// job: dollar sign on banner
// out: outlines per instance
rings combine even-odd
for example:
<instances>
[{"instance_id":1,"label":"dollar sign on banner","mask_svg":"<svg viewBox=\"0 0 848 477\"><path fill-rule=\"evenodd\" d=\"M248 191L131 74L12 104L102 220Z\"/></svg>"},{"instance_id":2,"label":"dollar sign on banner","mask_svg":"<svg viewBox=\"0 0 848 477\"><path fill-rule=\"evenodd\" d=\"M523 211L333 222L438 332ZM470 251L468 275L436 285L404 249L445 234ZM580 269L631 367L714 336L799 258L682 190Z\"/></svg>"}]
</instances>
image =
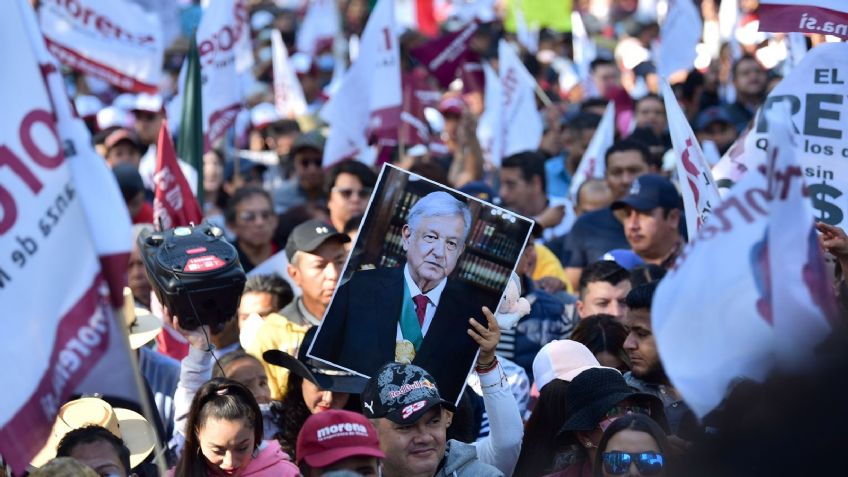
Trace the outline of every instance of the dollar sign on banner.
<instances>
[{"instance_id":1,"label":"dollar sign on banner","mask_svg":"<svg viewBox=\"0 0 848 477\"><path fill-rule=\"evenodd\" d=\"M818 210L820 215L817 219L830 225L839 225L843 219L843 211L835 204L827 200L827 198L836 199L843 194L836 188L823 182L818 184L812 184L808 186L808 191L813 203L813 207Z\"/></svg>"}]
</instances>

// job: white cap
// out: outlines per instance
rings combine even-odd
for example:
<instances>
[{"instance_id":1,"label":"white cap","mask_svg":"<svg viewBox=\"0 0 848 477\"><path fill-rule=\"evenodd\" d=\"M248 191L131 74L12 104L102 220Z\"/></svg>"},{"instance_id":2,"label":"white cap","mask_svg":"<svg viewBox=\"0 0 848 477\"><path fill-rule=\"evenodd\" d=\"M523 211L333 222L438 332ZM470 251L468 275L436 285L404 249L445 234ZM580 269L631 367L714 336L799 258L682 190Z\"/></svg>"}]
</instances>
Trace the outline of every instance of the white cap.
<instances>
[{"instance_id":1,"label":"white cap","mask_svg":"<svg viewBox=\"0 0 848 477\"><path fill-rule=\"evenodd\" d=\"M135 94L131 93L122 93L113 99L112 105L125 111L129 111L133 110L136 106L137 99Z\"/></svg>"},{"instance_id":2,"label":"white cap","mask_svg":"<svg viewBox=\"0 0 848 477\"><path fill-rule=\"evenodd\" d=\"M273 14L266 10L259 10L254 13L251 17L251 27L254 32L259 31L264 29L268 26L273 22L275 18Z\"/></svg>"},{"instance_id":3,"label":"white cap","mask_svg":"<svg viewBox=\"0 0 848 477\"><path fill-rule=\"evenodd\" d=\"M422 157L426 155L428 151L427 146L422 144L417 144L406 150L406 155L413 157Z\"/></svg>"},{"instance_id":4,"label":"white cap","mask_svg":"<svg viewBox=\"0 0 848 477\"><path fill-rule=\"evenodd\" d=\"M546 384L555 379L559 379L570 382L583 371L592 368L603 368L590 350L581 343L571 340L555 340L548 343L540 349L533 362L532 368L537 389L541 390Z\"/></svg>"},{"instance_id":5,"label":"white cap","mask_svg":"<svg viewBox=\"0 0 848 477\"><path fill-rule=\"evenodd\" d=\"M160 95L156 94L140 93L136 98L135 104L133 110L150 112L154 113L158 113L162 112L163 104L163 99Z\"/></svg>"},{"instance_id":6,"label":"white cap","mask_svg":"<svg viewBox=\"0 0 848 477\"><path fill-rule=\"evenodd\" d=\"M281 117L273 104L269 103L260 103L251 109L250 116L251 123L254 128L261 128L282 118Z\"/></svg>"},{"instance_id":7,"label":"white cap","mask_svg":"<svg viewBox=\"0 0 848 477\"><path fill-rule=\"evenodd\" d=\"M89 95L82 95L77 97L74 103L77 114L82 118L94 116L103 108L103 104L97 97Z\"/></svg>"},{"instance_id":8,"label":"white cap","mask_svg":"<svg viewBox=\"0 0 848 477\"><path fill-rule=\"evenodd\" d=\"M100 131L101 130L114 126L118 126L124 128L129 128L133 127L133 123L131 115L127 112L119 108L113 106L109 106L100 110L96 115L97 125Z\"/></svg>"},{"instance_id":9,"label":"white cap","mask_svg":"<svg viewBox=\"0 0 848 477\"><path fill-rule=\"evenodd\" d=\"M303 74L309 71L312 65L312 59L309 54L301 52L296 52L290 56L290 61L293 66L293 68L297 74Z\"/></svg>"}]
</instances>

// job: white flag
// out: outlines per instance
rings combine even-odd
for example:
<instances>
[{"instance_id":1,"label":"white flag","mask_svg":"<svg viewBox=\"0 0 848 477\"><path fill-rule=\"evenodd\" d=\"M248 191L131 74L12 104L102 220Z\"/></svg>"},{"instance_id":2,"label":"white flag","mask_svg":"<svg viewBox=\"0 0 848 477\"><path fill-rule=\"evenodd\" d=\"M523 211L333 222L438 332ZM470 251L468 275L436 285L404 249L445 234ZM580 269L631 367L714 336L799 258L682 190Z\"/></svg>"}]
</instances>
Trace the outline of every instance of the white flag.
<instances>
[{"instance_id":1,"label":"white flag","mask_svg":"<svg viewBox=\"0 0 848 477\"><path fill-rule=\"evenodd\" d=\"M680 107L670 86L666 80L662 78L661 83L662 91L674 153L677 159L677 174L683 199L688 235L692 239L709 216L713 208L720 203L720 196L707 161L685 115Z\"/></svg>"},{"instance_id":2,"label":"white flag","mask_svg":"<svg viewBox=\"0 0 848 477\"><path fill-rule=\"evenodd\" d=\"M839 314L833 293L831 276L825 266L814 223L814 210L804 187L804 173L796 157L796 137L788 120L788 115L777 109L767 113L770 124L770 142L767 153L769 164L768 189L772 195L767 229L763 239L760 257L767 256L768 264L760 264L764 284L766 289L761 299L763 306L758 302L758 311L767 321L771 318L776 337L776 349L780 359L790 365L799 362L808 362L815 346L828 336Z\"/></svg>"},{"instance_id":3,"label":"white flag","mask_svg":"<svg viewBox=\"0 0 848 477\"><path fill-rule=\"evenodd\" d=\"M845 126L848 114L845 109L845 86L848 81L848 43L828 43L817 46L806 53L799 65L772 90L762 108L766 111L785 101L790 105L791 120L798 137L795 147L795 152L804 170L817 219L842 228L848 227L845 195L848 190L848 138ZM765 151L769 141L769 123L761 113L754 120L753 129L744 140L739 139L714 169L714 175L721 189L723 183L738 180L740 174L751 170L750 163L757 164L765 161ZM745 150L745 156L738 155L740 150Z\"/></svg>"},{"instance_id":4,"label":"white flag","mask_svg":"<svg viewBox=\"0 0 848 477\"><path fill-rule=\"evenodd\" d=\"M657 57L658 65L658 73L660 77L666 78L681 70L688 71L693 68L696 55L696 47L700 40L703 27L701 17L692 0L669 0L667 17L661 26L660 37L660 44Z\"/></svg>"},{"instance_id":5,"label":"white flag","mask_svg":"<svg viewBox=\"0 0 848 477\"><path fill-rule=\"evenodd\" d=\"M499 165L502 159L501 154L502 148L501 125L502 89L498 73L485 61L482 65L484 72L484 108L477 125L477 136L485 160L494 165Z\"/></svg>"},{"instance_id":6,"label":"white flag","mask_svg":"<svg viewBox=\"0 0 848 477\"><path fill-rule=\"evenodd\" d=\"M703 417L722 401L731 384L740 378L760 380L777 364L791 363L811 350L830 330L829 320L835 317L836 306L813 227L812 209L803 192L804 182L803 174L794 157L791 127L784 116L775 118L767 154L772 159L765 170L755 170L744 176L718 207L659 285L652 306L652 326L667 375L696 414Z\"/></svg>"},{"instance_id":7,"label":"white flag","mask_svg":"<svg viewBox=\"0 0 848 477\"><path fill-rule=\"evenodd\" d=\"M157 92L162 70L164 47L162 27L158 17L145 11L137 4L124 0L76 0L72 1L53 1L41 2L39 13L41 29L50 52L63 63L86 74L96 77L124 90L153 93Z\"/></svg>"},{"instance_id":8,"label":"white flag","mask_svg":"<svg viewBox=\"0 0 848 477\"><path fill-rule=\"evenodd\" d=\"M292 65L280 31L275 29L272 33L272 48L273 80L276 110L281 116L293 119L306 113L307 106L303 90Z\"/></svg>"},{"instance_id":9,"label":"white flag","mask_svg":"<svg viewBox=\"0 0 848 477\"><path fill-rule=\"evenodd\" d=\"M793 32L788 34L785 40L788 51L788 55L784 63L783 73L784 77L789 75L792 69L799 64L808 50L807 46L806 37L800 33Z\"/></svg>"},{"instance_id":10,"label":"white flag","mask_svg":"<svg viewBox=\"0 0 848 477\"><path fill-rule=\"evenodd\" d=\"M539 30L537 25L530 26L527 23L522 10L519 4L521 2L516 2L512 4L516 25L516 38L526 49L529 53L534 54L538 53L539 47Z\"/></svg>"},{"instance_id":11,"label":"white flag","mask_svg":"<svg viewBox=\"0 0 848 477\"><path fill-rule=\"evenodd\" d=\"M367 148L370 137L386 134L397 134L402 104L399 45L394 24L393 4L391 0L379 0L369 18L361 39L361 48L358 58L347 71L337 92L322 108L320 117L330 124L331 130L324 151L323 166L327 167L341 160L362 155Z\"/></svg>"},{"instance_id":12,"label":"white flag","mask_svg":"<svg viewBox=\"0 0 848 477\"><path fill-rule=\"evenodd\" d=\"M33 10L25 0L0 2L0 40L15 47L0 50L0 62L15 66L15 74L2 76L0 94L5 113L0 118L0 154L8 167L0 169L0 217L0 249L9 251L0 262L0 310L14 310L14 315L28 318L25 326L14 320L0 320L0 331L6 340L3 357L15 366L5 366L0 374L7 387L0 400L0 452L16 472L22 472L47 439L59 407L74 393L97 392L138 402L127 340L112 311L122 303L121 287L125 281L131 241L129 216L111 171L90 146L90 137L80 119L71 116L71 108L59 70L43 42Z\"/></svg>"},{"instance_id":13,"label":"white flag","mask_svg":"<svg viewBox=\"0 0 848 477\"><path fill-rule=\"evenodd\" d=\"M313 59L318 51L329 48L334 40L338 36L341 26L341 21L335 0L312 0L309 5L296 37L296 46L298 51L306 54Z\"/></svg>"},{"instance_id":14,"label":"white flag","mask_svg":"<svg viewBox=\"0 0 848 477\"><path fill-rule=\"evenodd\" d=\"M581 13L576 10L572 12L572 26L574 63L577 69L578 75L585 89L585 93L588 98L598 94L594 89L594 84L590 79L590 64L597 56L597 46L594 41L589 37L582 20Z\"/></svg>"},{"instance_id":15,"label":"white flag","mask_svg":"<svg viewBox=\"0 0 848 477\"><path fill-rule=\"evenodd\" d=\"M797 32L837 36L843 39L848 39L848 4L843 0L760 0L758 9L759 23L759 31L772 32Z\"/></svg>"},{"instance_id":16,"label":"white flag","mask_svg":"<svg viewBox=\"0 0 848 477\"><path fill-rule=\"evenodd\" d=\"M569 190L569 197L573 200L577 200L577 193L583 182L589 179L596 178L600 179L604 177L605 173L605 155L607 150L611 147L614 142L615 132L615 107L613 101L609 101L599 124L572 178Z\"/></svg>"},{"instance_id":17,"label":"white flag","mask_svg":"<svg viewBox=\"0 0 848 477\"><path fill-rule=\"evenodd\" d=\"M723 42L726 42L735 37L734 33L738 25L739 11L738 0L722 0L719 6L718 15L720 37Z\"/></svg>"},{"instance_id":18,"label":"white flag","mask_svg":"<svg viewBox=\"0 0 848 477\"><path fill-rule=\"evenodd\" d=\"M244 2L240 0L217 0L209 2L203 13L202 19L196 33L196 38L201 68L203 119L205 142L207 148L225 133L234 122L244 100L240 75L252 67L252 52L247 11ZM182 73L180 85L184 84Z\"/></svg>"},{"instance_id":19,"label":"white flag","mask_svg":"<svg viewBox=\"0 0 848 477\"><path fill-rule=\"evenodd\" d=\"M501 40L498 47L499 59L499 76L502 95L500 129L502 138L501 147L501 157L506 157L513 154L529 150L537 150L541 141L544 126L541 115L536 106L535 95L536 81L524 66L513 47L506 40Z\"/></svg>"}]
</instances>

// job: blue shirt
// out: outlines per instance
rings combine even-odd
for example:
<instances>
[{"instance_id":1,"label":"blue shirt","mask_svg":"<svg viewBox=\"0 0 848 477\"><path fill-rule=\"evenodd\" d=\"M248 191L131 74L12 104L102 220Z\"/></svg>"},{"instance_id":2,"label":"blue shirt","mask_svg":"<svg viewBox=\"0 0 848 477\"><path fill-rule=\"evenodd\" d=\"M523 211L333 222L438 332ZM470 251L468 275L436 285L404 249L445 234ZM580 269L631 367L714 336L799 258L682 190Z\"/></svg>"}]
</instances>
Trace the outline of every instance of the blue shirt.
<instances>
[{"instance_id":1,"label":"blue shirt","mask_svg":"<svg viewBox=\"0 0 848 477\"><path fill-rule=\"evenodd\" d=\"M606 252L616 249L630 249L630 245L627 241L622 224L615 217L611 209L607 207L596 211L586 213L578 217L563 245L564 250L556 255L568 257L564 266L582 268L602 258Z\"/></svg>"},{"instance_id":2,"label":"blue shirt","mask_svg":"<svg viewBox=\"0 0 848 477\"><path fill-rule=\"evenodd\" d=\"M545 169L547 193L549 197L567 197L569 190L571 181L571 177L565 168L565 162L566 154L564 153L548 159L545 163Z\"/></svg>"}]
</instances>

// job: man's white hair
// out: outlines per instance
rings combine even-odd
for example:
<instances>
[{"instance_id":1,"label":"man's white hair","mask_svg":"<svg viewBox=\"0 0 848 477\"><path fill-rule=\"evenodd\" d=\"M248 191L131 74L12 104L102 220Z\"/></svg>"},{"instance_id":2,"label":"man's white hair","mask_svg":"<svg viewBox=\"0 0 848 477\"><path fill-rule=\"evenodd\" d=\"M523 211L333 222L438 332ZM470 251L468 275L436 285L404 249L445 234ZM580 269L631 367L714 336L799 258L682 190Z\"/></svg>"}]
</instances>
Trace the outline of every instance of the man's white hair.
<instances>
[{"instance_id":1,"label":"man's white hair","mask_svg":"<svg viewBox=\"0 0 848 477\"><path fill-rule=\"evenodd\" d=\"M467 204L457 199L447 192L437 191L426 195L414 204L409 213L407 220L410 229L414 232L419 224L421 219L429 217L440 217L460 215L464 221L465 227L463 243L468 236L470 229L472 220L470 211Z\"/></svg>"}]
</instances>

